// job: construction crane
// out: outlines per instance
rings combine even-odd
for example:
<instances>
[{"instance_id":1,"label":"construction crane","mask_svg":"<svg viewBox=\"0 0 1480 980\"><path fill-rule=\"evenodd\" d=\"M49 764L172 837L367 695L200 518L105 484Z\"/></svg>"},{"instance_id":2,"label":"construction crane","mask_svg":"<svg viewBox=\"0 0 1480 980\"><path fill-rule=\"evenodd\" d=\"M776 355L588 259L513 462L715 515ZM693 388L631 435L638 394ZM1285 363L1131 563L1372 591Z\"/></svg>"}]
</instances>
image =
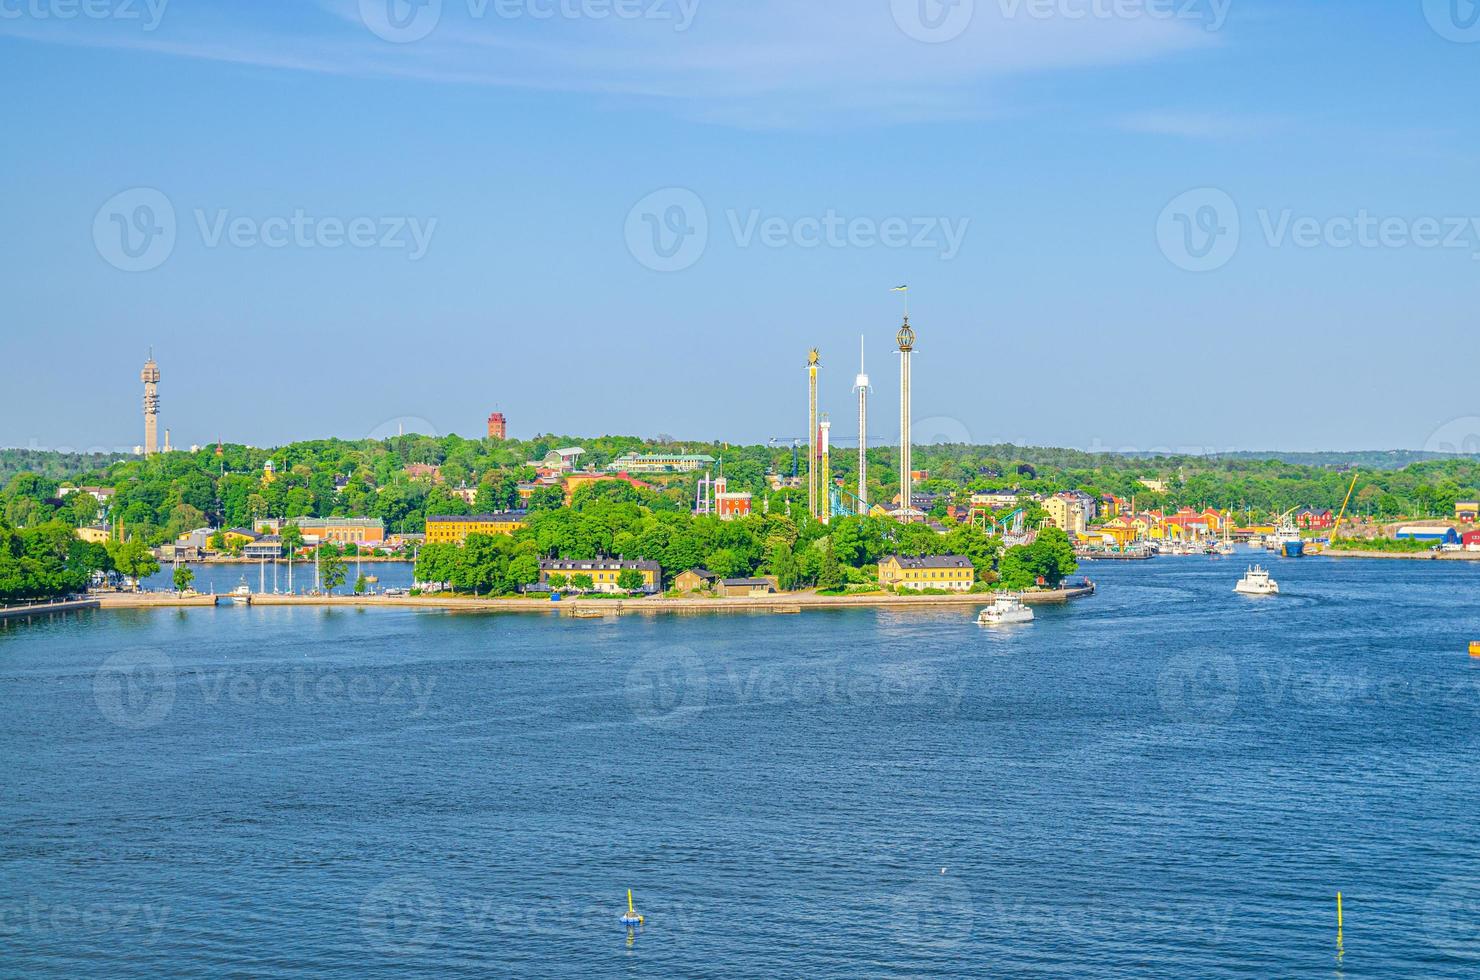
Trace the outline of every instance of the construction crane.
<instances>
[{"instance_id":1,"label":"construction crane","mask_svg":"<svg viewBox=\"0 0 1480 980\"><path fill-rule=\"evenodd\" d=\"M1359 475L1359 471L1354 471L1352 481L1339 513L1329 535L1329 539L1331 546L1335 545L1336 537L1355 490Z\"/></svg>"},{"instance_id":2,"label":"construction crane","mask_svg":"<svg viewBox=\"0 0 1480 980\"><path fill-rule=\"evenodd\" d=\"M792 455L792 466L791 477L796 479L799 475L799 449L807 440L793 437L773 437L768 440L768 448L774 449L779 448L787 442L791 443Z\"/></svg>"}]
</instances>

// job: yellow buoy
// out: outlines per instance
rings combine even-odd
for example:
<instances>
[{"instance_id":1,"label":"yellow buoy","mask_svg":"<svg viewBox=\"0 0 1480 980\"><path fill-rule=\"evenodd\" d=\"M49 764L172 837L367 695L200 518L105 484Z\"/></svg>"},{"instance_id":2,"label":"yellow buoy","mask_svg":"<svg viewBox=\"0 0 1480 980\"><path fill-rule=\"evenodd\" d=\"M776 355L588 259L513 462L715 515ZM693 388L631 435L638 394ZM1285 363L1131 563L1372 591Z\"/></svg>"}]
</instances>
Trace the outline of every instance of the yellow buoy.
<instances>
[{"instance_id":1,"label":"yellow buoy","mask_svg":"<svg viewBox=\"0 0 1480 980\"><path fill-rule=\"evenodd\" d=\"M1470 656L1476 658L1480 658L1480 641L1473 641L1470 643L1469 650Z\"/></svg>"},{"instance_id":2,"label":"yellow buoy","mask_svg":"<svg viewBox=\"0 0 1480 980\"><path fill-rule=\"evenodd\" d=\"M627 890L628 906L628 912L619 920L625 925L630 927L635 926L640 926L644 924L644 917L635 912L631 888Z\"/></svg>"},{"instance_id":3,"label":"yellow buoy","mask_svg":"<svg viewBox=\"0 0 1480 980\"><path fill-rule=\"evenodd\" d=\"M1338 891L1336 895L1337 917L1337 923L1338 927L1336 944L1337 952L1337 959L1339 963L1344 956L1342 894Z\"/></svg>"}]
</instances>

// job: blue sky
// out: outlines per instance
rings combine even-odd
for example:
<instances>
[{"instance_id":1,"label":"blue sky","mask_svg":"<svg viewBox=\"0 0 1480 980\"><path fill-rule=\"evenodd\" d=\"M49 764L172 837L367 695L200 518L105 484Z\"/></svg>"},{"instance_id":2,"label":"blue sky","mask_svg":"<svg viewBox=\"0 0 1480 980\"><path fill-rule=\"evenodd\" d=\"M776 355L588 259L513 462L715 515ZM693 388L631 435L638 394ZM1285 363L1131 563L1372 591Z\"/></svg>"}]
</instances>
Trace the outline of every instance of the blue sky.
<instances>
[{"instance_id":1,"label":"blue sky","mask_svg":"<svg viewBox=\"0 0 1480 980\"><path fill-rule=\"evenodd\" d=\"M178 445L223 439L266 445L330 434L355 438L397 426L478 436L489 410L505 411L514 434L612 432L752 441L804 431L806 349L823 349L823 404L849 434L859 334L866 335L875 391L873 439L897 438L897 359L890 350L901 310L892 285L911 284L917 435L1108 449L1411 448L1480 440L1474 317L1480 305L1480 147L1473 98L1480 69L1480 8L1462 0L1271 3L1228 0L916 0L445 0L229 4L195 0L0 0L5 235L0 237L8 382L0 399L0 445L129 447L140 441L138 368L151 344L163 368L163 418Z\"/></svg>"}]
</instances>

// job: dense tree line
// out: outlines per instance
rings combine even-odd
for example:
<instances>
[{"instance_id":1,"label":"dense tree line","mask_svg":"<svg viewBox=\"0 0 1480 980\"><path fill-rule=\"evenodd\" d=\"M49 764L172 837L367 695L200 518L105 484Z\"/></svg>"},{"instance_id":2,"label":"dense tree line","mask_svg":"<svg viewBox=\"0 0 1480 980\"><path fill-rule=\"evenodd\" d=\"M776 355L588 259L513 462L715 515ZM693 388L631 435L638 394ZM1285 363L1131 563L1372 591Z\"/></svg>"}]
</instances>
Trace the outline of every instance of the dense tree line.
<instances>
[{"instance_id":1,"label":"dense tree line","mask_svg":"<svg viewBox=\"0 0 1480 980\"><path fill-rule=\"evenodd\" d=\"M724 575L767 573L804 583L856 580L885 548L917 553L937 548L971 554L981 570L996 569L987 536L954 530L946 535L869 519L836 520L830 531L806 519L805 490L771 490L766 474L791 475L794 457L791 445L753 446L604 437L543 436L526 441L410 435L380 440L316 440L267 450L238 445L119 459L9 450L3 460L29 467L9 477L0 496L0 514L14 535L52 523L77 528L100 520L99 505L87 494L58 495L62 480L114 489L106 519L141 547L161 544L195 528L251 526L257 518L379 517L391 532L420 532L429 516L510 509L522 504L517 487L535 476L530 463L556 447L581 445L584 465L603 466L628 452L708 454L721 460L731 487L755 493L755 516L727 524L691 515L697 474L638 475L652 490L606 481L579 490L568 509L559 487L542 487L526 505L536 512L529 529L514 540L515 553L484 554L473 577L486 591L523 583L530 571L524 556L592 557L602 553L654 558L669 575L701 563ZM933 513L939 517L977 491L1015 489L1044 495L1071 488L1133 500L1142 509L1214 506L1261 518L1300 506L1338 509L1352 480L1336 455L1297 463L1250 454L1215 457L1125 455L1009 446L925 445L915 447L915 464L929 474L916 491L937 495ZM1384 519L1452 515L1455 501L1480 495L1480 459L1468 457L1432 459L1360 473L1351 512ZM869 499L891 506L898 492L897 450L885 447L869 450ZM841 448L833 455L832 472L844 486L853 487L857 454ZM411 464L440 466L442 482L407 475ZM451 492L458 487L475 488L471 505ZM1151 493L1141 480L1163 480L1167 492ZM796 459L799 475L805 476L805 451ZM129 554L127 563L136 570L142 558ZM834 556L823 575L828 547ZM270 460L275 478L263 475Z\"/></svg>"}]
</instances>

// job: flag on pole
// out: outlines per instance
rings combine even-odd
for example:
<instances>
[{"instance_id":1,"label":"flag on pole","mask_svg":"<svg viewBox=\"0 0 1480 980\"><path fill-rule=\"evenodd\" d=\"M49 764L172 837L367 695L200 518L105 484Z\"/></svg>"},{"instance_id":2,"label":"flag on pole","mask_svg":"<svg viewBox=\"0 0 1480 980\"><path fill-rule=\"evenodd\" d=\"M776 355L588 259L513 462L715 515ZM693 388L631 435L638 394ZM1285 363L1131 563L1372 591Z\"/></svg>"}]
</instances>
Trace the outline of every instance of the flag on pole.
<instances>
[{"instance_id":1,"label":"flag on pole","mask_svg":"<svg viewBox=\"0 0 1480 980\"><path fill-rule=\"evenodd\" d=\"M895 287L890 291L902 292L907 291L909 287L906 285L903 285Z\"/></svg>"}]
</instances>

